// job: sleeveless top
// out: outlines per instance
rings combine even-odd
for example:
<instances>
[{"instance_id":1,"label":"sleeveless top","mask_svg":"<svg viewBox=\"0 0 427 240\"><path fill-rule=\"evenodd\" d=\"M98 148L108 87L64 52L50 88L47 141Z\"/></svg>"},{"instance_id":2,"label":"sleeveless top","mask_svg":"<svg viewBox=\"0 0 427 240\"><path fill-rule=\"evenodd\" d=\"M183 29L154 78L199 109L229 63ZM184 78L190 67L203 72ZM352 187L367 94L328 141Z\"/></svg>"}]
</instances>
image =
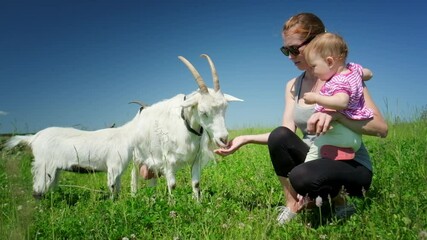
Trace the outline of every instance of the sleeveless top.
<instances>
[{"instance_id":1,"label":"sleeveless top","mask_svg":"<svg viewBox=\"0 0 427 240\"><path fill-rule=\"evenodd\" d=\"M297 127L302 131L303 135L302 139L309 147L317 136L308 134L306 130L307 128L307 122L309 118L314 112L314 104L309 106L302 106L298 104L298 100L300 99L300 95L302 83L303 77L304 79L305 72L296 78L295 85L295 104L293 116L294 116L294 121ZM370 157L362 141L361 147L355 154L355 161L364 166L372 172L372 165Z\"/></svg>"}]
</instances>

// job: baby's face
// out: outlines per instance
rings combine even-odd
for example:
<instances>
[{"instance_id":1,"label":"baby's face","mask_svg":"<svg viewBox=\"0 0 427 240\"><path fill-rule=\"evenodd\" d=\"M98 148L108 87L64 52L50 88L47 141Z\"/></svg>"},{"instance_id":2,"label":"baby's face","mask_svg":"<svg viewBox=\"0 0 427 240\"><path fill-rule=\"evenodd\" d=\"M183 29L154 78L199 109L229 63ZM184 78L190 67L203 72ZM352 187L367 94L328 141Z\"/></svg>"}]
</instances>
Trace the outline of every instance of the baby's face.
<instances>
[{"instance_id":1,"label":"baby's face","mask_svg":"<svg viewBox=\"0 0 427 240\"><path fill-rule=\"evenodd\" d=\"M333 64L334 63L333 58L329 59L329 57L326 58L322 57L318 54L310 54L310 56L306 59L308 64L312 70L315 76L323 81L327 81L328 80L336 73L334 69Z\"/></svg>"}]
</instances>

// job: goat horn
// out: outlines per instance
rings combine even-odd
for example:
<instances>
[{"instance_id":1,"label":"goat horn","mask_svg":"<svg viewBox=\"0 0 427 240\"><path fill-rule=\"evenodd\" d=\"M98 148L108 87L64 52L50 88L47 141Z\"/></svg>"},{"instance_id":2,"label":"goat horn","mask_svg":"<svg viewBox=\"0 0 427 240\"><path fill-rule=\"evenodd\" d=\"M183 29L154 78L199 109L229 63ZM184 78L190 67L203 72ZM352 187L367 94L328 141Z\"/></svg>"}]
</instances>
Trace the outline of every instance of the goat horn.
<instances>
[{"instance_id":1,"label":"goat horn","mask_svg":"<svg viewBox=\"0 0 427 240\"><path fill-rule=\"evenodd\" d=\"M220 89L220 87L218 77L215 66L214 65L210 57L206 54L202 54L201 57L203 57L207 59L209 63L211 69L215 92L219 91Z\"/></svg>"},{"instance_id":2,"label":"goat horn","mask_svg":"<svg viewBox=\"0 0 427 240\"><path fill-rule=\"evenodd\" d=\"M198 72L194 67L188 60L181 56L178 56L178 57L188 68L193 75L200 89L201 93L208 93L208 90L202 78Z\"/></svg>"},{"instance_id":3,"label":"goat horn","mask_svg":"<svg viewBox=\"0 0 427 240\"><path fill-rule=\"evenodd\" d=\"M148 107L148 105L141 101L132 101L127 104L131 104L134 103L139 105L144 108L147 107Z\"/></svg>"}]
</instances>

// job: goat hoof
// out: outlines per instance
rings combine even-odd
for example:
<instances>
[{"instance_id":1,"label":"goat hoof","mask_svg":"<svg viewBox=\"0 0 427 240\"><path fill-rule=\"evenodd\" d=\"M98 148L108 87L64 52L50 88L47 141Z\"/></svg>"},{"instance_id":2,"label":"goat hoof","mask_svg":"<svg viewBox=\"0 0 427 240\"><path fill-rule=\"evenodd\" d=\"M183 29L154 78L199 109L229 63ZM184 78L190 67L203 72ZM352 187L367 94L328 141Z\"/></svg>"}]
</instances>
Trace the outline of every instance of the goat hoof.
<instances>
[{"instance_id":1,"label":"goat hoof","mask_svg":"<svg viewBox=\"0 0 427 240\"><path fill-rule=\"evenodd\" d=\"M35 199L37 200L41 200L42 199L44 194L42 193L37 192L33 192L33 194L32 194Z\"/></svg>"}]
</instances>

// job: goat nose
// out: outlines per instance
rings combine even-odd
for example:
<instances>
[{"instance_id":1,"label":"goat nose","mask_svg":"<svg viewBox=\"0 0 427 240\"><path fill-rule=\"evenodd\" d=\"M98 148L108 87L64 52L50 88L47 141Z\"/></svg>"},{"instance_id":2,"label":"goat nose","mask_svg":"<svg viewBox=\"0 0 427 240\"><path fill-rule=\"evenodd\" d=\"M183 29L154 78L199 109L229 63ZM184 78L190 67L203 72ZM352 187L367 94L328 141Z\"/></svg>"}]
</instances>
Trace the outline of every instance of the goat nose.
<instances>
[{"instance_id":1,"label":"goat nose","mask_svg":"<svg viewBox=\"0 0 427 240\"><path fill-rule=\"evenodd\" d=\"M223 137L219 139L221 140L220 141L225 144L227 144L228 140L228 137Z\"/></svg>"}]
</instances>

